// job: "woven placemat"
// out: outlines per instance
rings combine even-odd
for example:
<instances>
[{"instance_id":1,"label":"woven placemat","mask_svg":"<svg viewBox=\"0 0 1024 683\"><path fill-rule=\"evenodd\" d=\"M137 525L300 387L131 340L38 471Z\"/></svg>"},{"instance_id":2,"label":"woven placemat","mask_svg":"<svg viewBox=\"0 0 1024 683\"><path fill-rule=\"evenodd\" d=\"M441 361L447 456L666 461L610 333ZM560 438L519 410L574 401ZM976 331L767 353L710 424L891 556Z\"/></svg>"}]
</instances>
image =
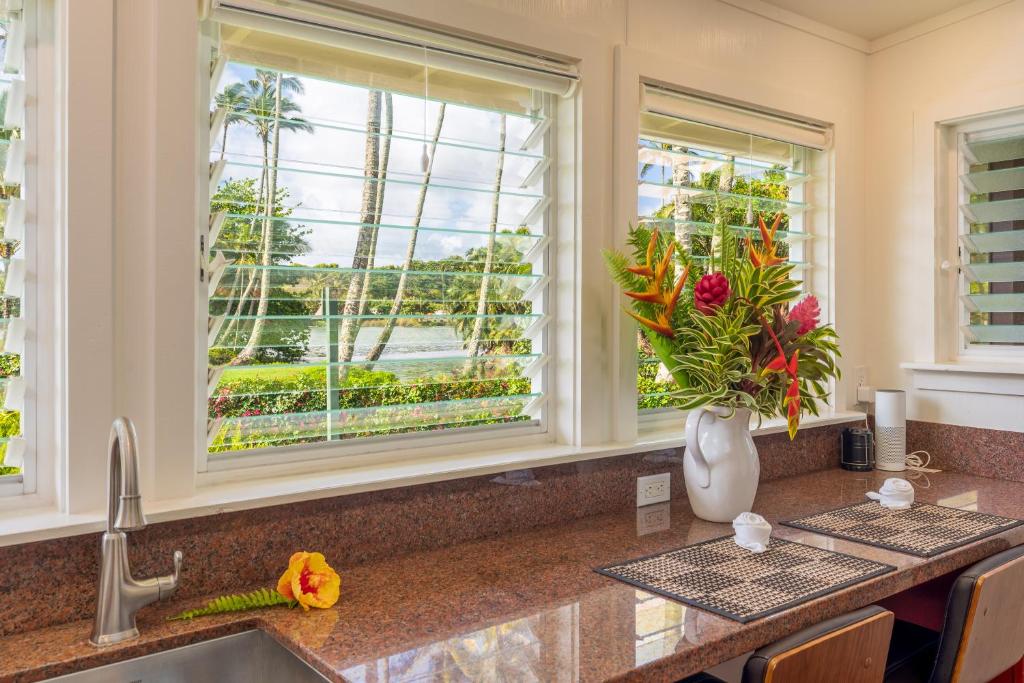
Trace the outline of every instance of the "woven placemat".
<instances>
[{"instance_id":1,"label":"woven placemat","mask_svg":"<svg viewBox=\"0 0 1024 683\"><path fill-rule=\"evenodd\" d=\"M971 511L916 502L907 510L890 510L871 500L782 523L788 526L921 557L929 557L1023 524L1024 520L1014 519Z\"/></svg>"},{"instance_id":2,"label":"woven placemat","mask_svg":"<svg viewBox=\"0 0 1024 683\"><path fill-rule=\"evenodd\" d=\"M736 545L731 535L663 553L599 568L595 571L643 589L744 623L766 616L896 569L892 566L772 537L768 550L755 554Z\"/></svg>"}]
</instances>

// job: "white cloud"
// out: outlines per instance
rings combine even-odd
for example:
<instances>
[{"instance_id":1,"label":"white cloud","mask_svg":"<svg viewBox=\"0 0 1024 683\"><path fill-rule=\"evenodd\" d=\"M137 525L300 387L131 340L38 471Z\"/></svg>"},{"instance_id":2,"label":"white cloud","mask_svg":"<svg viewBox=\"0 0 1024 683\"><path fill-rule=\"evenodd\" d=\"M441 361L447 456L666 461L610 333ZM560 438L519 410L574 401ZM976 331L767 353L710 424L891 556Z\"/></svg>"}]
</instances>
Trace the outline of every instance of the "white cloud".
<instances>
[{"instance_id":1,"label":"white cloud","mask_svg":"<svg viewBox=\"0 0 1024 683\"><path fill-rule=\"evenodd\" d=\"M300 107L302 116L313 122L324 122L311 133L282 131L278 185L287 189L295 217L336 221L358 222L362 197L365 134L357 131L366 125L367 90L313 79L303 79L305 92L291 96ZM422 226L485 231L489 225L497 154L469 148L463 145L497 146L500 115L468 107L448 105L441 139L454 144L438 145L431 187L427 193ZM422 174L423 137L432 135L439 107L434 101L426 104L426 123L423 100L401 95L393 95L395 136L392 143L382 223L411 226ZM311 252L300 259L305 263L335 262L344 265L350 264L358 231L358 226L307 222ZM230 164L224 178L258 177L262 146L252 127L238 125L231 127L227 146L230 158L252 163L252 169ZM484 236L421 231L415 257L433 260L460 253L484 243ZM399 264L404 257L409 230L383 229L378 247L378 264ZM503 192L529 192L519 187L536 162L531 158L509 154L504 161ZM499 214L500 227L508 229L517 226L536 201L530 198L502 195ZM508 117L507 128L508 149L517 150L533 126L527 119ZM221 85L251 77L253 70L230 64ZM290 169L316 169L322 173L302 173Z\"/></svg>"}]
</instances>

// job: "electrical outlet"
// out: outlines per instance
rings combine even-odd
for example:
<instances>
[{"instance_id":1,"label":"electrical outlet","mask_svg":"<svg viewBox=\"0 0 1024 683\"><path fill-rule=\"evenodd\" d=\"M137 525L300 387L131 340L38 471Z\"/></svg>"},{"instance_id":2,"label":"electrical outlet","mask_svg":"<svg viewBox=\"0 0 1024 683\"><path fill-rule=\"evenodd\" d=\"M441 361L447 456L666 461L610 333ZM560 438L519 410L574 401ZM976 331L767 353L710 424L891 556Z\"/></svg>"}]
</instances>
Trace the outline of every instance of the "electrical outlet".
<instances>
[{"instance_id":1,"label":"electrical outlet","mask_svg":"<svg viewBox=\"0 0 1024 683\"><path fill-rule=\"evenodd\" d=\"M855 368L856 383L857 387L864 387L869 385L869 381L868 366L859 366Z\"/></svg>"},{"instance_id":2,"label":"electrical outlet","mask_svg":"<svg viewBox=\"0 0 1024 683\"><path fill-rule=\"evenodd\" d=\"M670 500L670 473L665 473L642 477L638 477L637 482L637 507L640 507Z\"/></svg>"},{"instance_id":3,"label":"electrical outlet","mask_svg":"<svg viewBox=\"0 0 1024 683\"><path fill-rule=\"evenodd\" d=\"M640 536L652 533L669 530L670 528L670 514L671 512L670 503L665 502L637 508L637 535Z\"/></svg>"}]
</instances>

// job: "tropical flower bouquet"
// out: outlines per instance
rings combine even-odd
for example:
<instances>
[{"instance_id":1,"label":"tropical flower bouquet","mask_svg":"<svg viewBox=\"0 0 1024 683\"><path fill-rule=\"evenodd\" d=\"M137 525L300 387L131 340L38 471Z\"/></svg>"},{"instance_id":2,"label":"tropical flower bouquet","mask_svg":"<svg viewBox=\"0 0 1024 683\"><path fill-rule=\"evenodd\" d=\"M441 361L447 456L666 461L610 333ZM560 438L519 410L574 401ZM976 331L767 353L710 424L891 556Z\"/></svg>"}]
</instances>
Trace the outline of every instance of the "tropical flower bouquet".
<instances>
[{"instance_id":1,"label":"tropical flower bouquet","mask_svg":"<svg viewBox=\"0 0 1024 683\"><path fill-rule=\"evenodd\" d=\"M692 483L705 494L713 482L716 461L736 466L722 469L721 486L742 490L730 507L747 505L738 512L748 511L753 499L759 467L747 426L752 412L760 417L786 416L790 439L796 437L801 413L818 414L819 402L828 397L830 379L839 376L837 335L831 326L821 324L819 303L812 294L800 298L800 282L792 278L794 266L780 255L776 234L783 215L775 215L770 225L759 215L757 235L741 239L718 212L706 256L695 254L690 244L642 224L630 229L631 257L617 252L605 252L607 267L631 301L627 313L637 320L654 353L674 380L678 408L691 411L687 421L687 457L684 462L688 491ZM702 453L700 446L714 430L735 432L734 449L751 451L753 462L741 467L727 454ZM729 425L715 425L724 421L744 423ZM720 446L722 438L710 440Z\"/></svg>"},{"instance_id":2,"label":"tropical flower bouquet","mask_svg":"<svg viewBox=\"0 0 1024 683\"><path fill-rule=\"evenodd\" d=\"M279 580L275 589L263 588L247 593L221 596L210 601L202 608L187 610L167 619L180 620L221 613L249 610L280 605L292 607L300 606L306 611L312 608L328 609L339 600L341 578L328 564L323 554L317 552L311 553L302 551L294 553L289 560L288 567Z\"/></svg>"}]
</instances>

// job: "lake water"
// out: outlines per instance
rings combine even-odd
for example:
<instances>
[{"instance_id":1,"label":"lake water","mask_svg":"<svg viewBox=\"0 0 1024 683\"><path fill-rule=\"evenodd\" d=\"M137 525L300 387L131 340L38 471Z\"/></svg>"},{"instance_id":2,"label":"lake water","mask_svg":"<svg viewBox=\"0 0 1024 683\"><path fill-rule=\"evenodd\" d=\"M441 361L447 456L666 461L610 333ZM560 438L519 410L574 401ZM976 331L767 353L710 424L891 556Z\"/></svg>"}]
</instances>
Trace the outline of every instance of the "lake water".
<instances>
[{"instance_id":1,"label":"lake water","mask_svg":"<svg viewBox=\"0 0 1024 683\"><path fill-rule=\"evenodd\" d=\"M396 327L393 331L381 358L406 358L459 357L467 355L462 339L454 328L445 326L417 327ZM327 332L325 326L317 326L310 330L309 351L306 356L307 362L326 359ZM363 359L376 342L383 328L362 326L357 334L354 360Z\"/></svg>"}]
</instances>

